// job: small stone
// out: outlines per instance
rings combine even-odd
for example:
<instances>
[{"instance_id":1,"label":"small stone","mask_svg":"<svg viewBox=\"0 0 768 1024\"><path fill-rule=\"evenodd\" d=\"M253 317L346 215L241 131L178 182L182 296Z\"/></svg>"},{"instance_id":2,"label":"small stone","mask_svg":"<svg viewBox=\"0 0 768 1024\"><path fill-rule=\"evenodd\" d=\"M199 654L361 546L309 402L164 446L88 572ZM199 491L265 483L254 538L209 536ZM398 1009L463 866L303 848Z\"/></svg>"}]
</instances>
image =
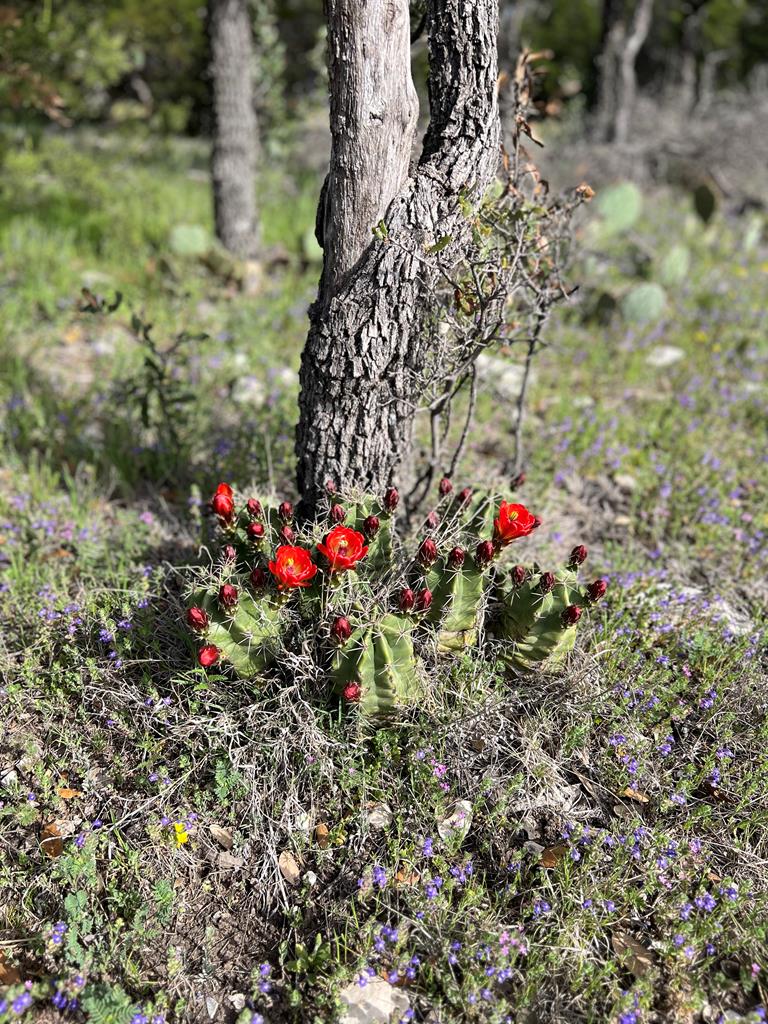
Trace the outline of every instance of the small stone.
<instances>
[{"instance_id":1,"label":"small stone","mask_svg":"<svg viewBox=\"0 0 768 1024\"><path fill-rule=\"evenodd\" d=\"M286 850L280 853L278 860L278 866L281 873L286 880L292 885L298 885L301 878L301 870L293 854Z\"/></svg>"},{"instance_id":2,"label":"small stone","mask_svg":"<svg viewBox=\"0 0 768 1024\"><path fill-rule=\"evenodd\" d=\"M228 852L222 852L218 855L217 862L218 866L223 870L234 871L244 866L244 859Z\"/></svg>"},{"instance_id":3,"label":"small stone","mask_svg":"<svg viewBox=\"0 0 768 1024\"><path fill-rule=\"evenodd\" d=\"M205 1001L206 1009L209 1019L214 1020L219 1006L218 1000L211 996L206 996Z\"/></svg>"},{"instance_id":4,"label":"small stone","mask_svg":"<svg viewBox=\"0 0 768 1024\"><path fill-rule=\"evenodd\" d=\"M369 979L363 987L355 980L339 992L339 995L343 1008L338 1024L390 1024L390 1020L400 1020L410 1006L409 998L403 990L395 988L381 978L376 977Z\"/></svg>"},{"instance_id":5,"label":"small stone","mask_svg":"<svg viewBox=\"0 0 768 1024\"><path fill-rule=\"evenodd\" d=\"M673 365L685 357L685 351L679 347L666 345L656 346L649 351L645 360L646 364L655 368L664 368Z\"/></svg>"},{"instance_id":6,"label":"small stone","mask_svg":"<svg viewBox=\"0 0 768 1024\"><path fill-rule=\"evenodd\" d=\"M379 803L371 806L368 812L366 820L372 828L381 829L387 828L392 823L393 815L391 808L386 803Z\"/></svg>"},{"instance_id":7,"label":"small stone","mask_svg":"<svg viewBox=\"0 0 768 1024\"><path fill-rule=\"evenodd\" d=\"M471 825L473 812L471 803L466 800L460 800L453 804L449 815L438 823L438 834L444 841L457 835L462 839L466 836Z\"/></svg>"},{"instance_id":8,"label":"small stone","mask_svg":"<svg viewBox=\"0 0 768 1024\"><path fill-rule=\"evenodd\" d=\"M476 368L479 380L506 402L517 402L523 383L525 369L521 363L513 363L501 358L483 353L476 359ZM529 378L529 385L533 380L533 372Z\"/></svg>"},{"instance_id":9,"label":"small stone","mask_svg":"<svg viewBox=\"0 0 768 1024\"><path fill-rule=\"evenodd\" d=\"M237 1013L241 1011L245 1008L246 998L245 994L241 993L233 993L228 996L228 1000Z\"/></svg>"},{"instance_id":10,"label":"small stone","mask_svg":"<svg viewBox=\"0 0 768 1024\"><path fill-rule=\"evenodd\" d=\"M234 841L230 832L218 825L214 824L210 826L210 833L214 840L222 847L226 850L230 850L232 848Z\"/></svg>"},{"instance_id":11,"label":"small stone","mask_svg":"<svg viewBox=\"0 0 768 1024\"><path fill-rule=\"evenodd\" d=\"M614 481L617 487L624 491L633 492L637 489L638 484L635 478L629 474L623 473L614 474Z\"/></svg>"}]
</instances>

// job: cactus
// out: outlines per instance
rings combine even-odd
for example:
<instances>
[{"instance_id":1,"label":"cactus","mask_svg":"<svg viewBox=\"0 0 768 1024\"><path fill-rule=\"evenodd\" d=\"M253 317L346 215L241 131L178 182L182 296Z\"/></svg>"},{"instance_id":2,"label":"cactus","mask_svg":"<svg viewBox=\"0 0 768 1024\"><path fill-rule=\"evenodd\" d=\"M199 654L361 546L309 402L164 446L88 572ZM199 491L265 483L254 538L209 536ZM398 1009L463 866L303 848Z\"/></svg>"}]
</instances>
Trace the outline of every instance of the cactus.
<instances>
[{"instance_id":1,"label":"cactus","mask_svg":"<svg viewBox=\"0 0 768 1024\"><path fill-rule=\"evenodd\" d=\"M440 625L437 635L438 650L442 653L455 652L475 644L477 640L478 614L483 599L485 580L482 570L478 567L474 559L467 557L462 565L452 569L447 555L439 568L432 566L427 575L427 585L432 592L433 598L425 620Z\"/></svg>"},{"instance_id":2,"label":"cactus","mask_svg":"<svg viewBox=\"0 0 768 1024\"><path fill-rule=\"evenodd\" d=\"M673 288L680 285L687 277L690 269L691 257L690 251L686 245L676 244L669 250L661 260L658 269L658 275L662 284Z\"/></svg>"},{"instance_id":3,"label":"cactus","mask_svg":"<svg viewBox=\"0 0 768 1024\"><path fill-rule=\"evenodd\" d=\"M396 707L414 703L420 697L422 690L417 672L412 636L413 624L407 617L395 614L386 614L374 624L367 624L354 630L351 637L335 654L331 672L337 694L342 695L349 684L357 683L360 687L359 702L362 714L380 716Z\"/></svg>"},{"instance_id":4,"label":"cactus","mask_svg":"<svg viewBox=\"0 0 768 1024\"><path fill-rule=\"evenodd\" d=\"M576 634L575 624L583 606L592 603L587 591L581 589L578 580L578 568L572 563L553 574L535 571L520 585L511 584L502 591L500 615L496 633L511 644L501 657L511 666L523 671L539 668L551 671L559 666L574 646ZM572 623L568 624L567 609L575 609Z\"/></svg>"},{"instance_id":5,"label":"cactus","mask_svg":"<svg viewBox=\"0 0 768 1024\"><path fill-rule=\"evenodd\" d=\"M647 324L659 319L664 311L667 299L665 290L658 284L654 282L645 282L635 286L625 294L621 301L621 309L624 316L628 321L638 324Z\"/></svg>"},{"instance_id":6,"label":"cactus","mask_svg":"<svg viewBox=\"0 0 768 1024\"><path fill-rule=\"evenodd\" d=\"M205 641L219 648L223 660L230 663L240 678L252 679L274 661L282 628L281 609L277 599L272 595L255 596L245 589L240 589L236 606L228 613L222 609L216 595L206 591L199 591L193 596L194 605L205 610L209 619Z\"/></svg>"},{"instance_id":7,"label":"cactus","mask_svg":"<svg viewBox=\"0 0 768 1024\"><path fill-rule=\"evenodd\" d=\"M611 236L623 233L633 226L641 215L643 199L639 188L631 182L623 182L610 187L599 193L595 205L600 217L600 231L605 236Z\"/></svg>"},{"instance_id":8,"label":"cactus","mask_svg":"<svg viewBox=\"0 0 768 1024\"><path fill-rule=\"evenodd\" d=\"M347 513L346 523L367 537L368 553L365 564L373 570L382 570L391 566L393 558L393 515L384 509L383 504L371 496L366 494ZM375 516L379 523L376 533L372 535L366 527L366 521Z\"/></svg>"}]
</instances>

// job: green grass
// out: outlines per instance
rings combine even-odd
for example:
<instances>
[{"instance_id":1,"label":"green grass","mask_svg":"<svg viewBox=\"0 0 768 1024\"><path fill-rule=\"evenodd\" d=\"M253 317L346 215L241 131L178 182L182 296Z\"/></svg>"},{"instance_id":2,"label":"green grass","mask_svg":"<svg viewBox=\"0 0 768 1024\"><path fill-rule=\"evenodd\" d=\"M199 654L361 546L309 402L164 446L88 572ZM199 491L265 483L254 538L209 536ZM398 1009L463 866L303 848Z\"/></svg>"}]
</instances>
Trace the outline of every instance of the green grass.
<instances>
[{"instance_id":1,"label":"green grass","mask_svg":"<svg viewBox=\"0 0 768 1024\"><path fill-rule=\"evenodd\" d=\"M704 230L677 196L654 196L633 232L606 242L586 228L581 247L594 250L571 271L582 295L551 324L528 409L524 501L546 521L520 555L554 565L578 540L589 544L592 571L609 575L612 586L563 673L553 678L512 679L488 654L435 666L425 706L366 739L328 703L326 680L303 681L301 670L261 689L194 667L194 644L181 624L188 566L200 557L200 500L219 479L285 493L290 484L297 363L317 269L302 258L301 239L311 225L317 184L268 173L264 186L265 237L289 252L254 298L200 260L173 256L166 245L174 223L210 223L202 154L195 146L162 144L143 151L125 139L43 139L40 151L12 155L3 182L0 245L11 285L2 291L3 468L0 478L0 661L4 683L0 769L0 981L17 1000L27 979L37 1007L54 996L79 999L89 1020L127 1023L138 1011L185 1022L214 1019L332 1021L340 989L371 972L397 978L421 1021L433 1010L445 1021L707 1021L765 1005L767 727L764 628L768 470L765 454L767 349L763 331L768 255L761 243L743 247L743 223L720 216ZM692 251L691 270L656 324L634 327L596 301L647 278L672 243L682 238ZM507 417L486 398L462 472L467 483L500 477L512 443ZM183 342L168 364L164 395L193 394L164 415L128 310L142 312L162 350L183 331L210 337ZM124 306L111 315L78 312L78 290L88 269L110 275L93 290L125 292ZM649 366L648 353L663 343L683 353L669 368ZM442 829L458 800L471 806L469 829ZM301 872L293 886L277 864L289 852Z\"/></svg>"}]
</instances>

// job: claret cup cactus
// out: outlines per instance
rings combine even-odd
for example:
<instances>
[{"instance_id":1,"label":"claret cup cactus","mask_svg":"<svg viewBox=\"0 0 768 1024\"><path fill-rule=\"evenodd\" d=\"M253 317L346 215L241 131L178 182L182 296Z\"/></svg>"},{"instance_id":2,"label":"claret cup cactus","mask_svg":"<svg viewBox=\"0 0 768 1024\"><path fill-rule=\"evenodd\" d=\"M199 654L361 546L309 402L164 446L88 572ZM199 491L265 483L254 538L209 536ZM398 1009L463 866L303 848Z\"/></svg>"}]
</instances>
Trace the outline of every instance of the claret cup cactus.
<instances>
[{"instance_id":1,"label":"claret cup cactus","mask_svg":"<svg viewBox=\"0 0 768 1024\"><path fill-rule=\"evenodd\" d=\"M424 699L424 658L455 654L477 645L490 634L502 661L519 672L557 669L574 646L578 621L606 592L604 579L582 586L577 575L588 554L583 544L574 548L566 564L554 571L505 563L508 546L536 531L541 521L524 506L465 489L455 493L451 480L441 479L437 505L425 516L423 534L407 547L395 531L399 492L391 486L380 500L367 494L346 500L332 489L326 523L297 524L289 501L273 506L254 497L240 501L227 483L220 484L209 504L221 538L221 554L192 595L185 621L199 642L198 662L205 669L230 667L240 677L254 682L285 665L290 649L310 650L329 683L329 692L370 719Z\"/></svg>"}]
</instances>

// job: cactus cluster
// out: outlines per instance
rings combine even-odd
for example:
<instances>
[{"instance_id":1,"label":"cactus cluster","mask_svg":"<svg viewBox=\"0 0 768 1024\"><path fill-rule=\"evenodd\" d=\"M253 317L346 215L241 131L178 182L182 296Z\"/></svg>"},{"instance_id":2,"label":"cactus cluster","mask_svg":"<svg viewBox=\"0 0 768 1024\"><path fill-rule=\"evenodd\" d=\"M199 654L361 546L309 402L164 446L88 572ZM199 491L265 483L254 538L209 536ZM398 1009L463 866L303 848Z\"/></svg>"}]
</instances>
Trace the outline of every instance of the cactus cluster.
<instances>
[{"instance_id":1,"label":"cactus cluster","mask_svg":"<svg viewBox=\"0 0 768 1024\"><path fill-rule=\"evenodd\" d=\"M440 482L439 500L424 522L424 532L410 553L395 531L399 492L390 487L380 500L367 494L342 504L335 492L328 495L327 522L296 525L290 502L273 506L253 498L237 503L231 486L221 483L209 506L218 523L221 551L204 587L193 588L186 623L199 639L198 662L204 668L228 664L241 679L256 680L285 661L280 655L296 645L311 650L333 693L371 719L424 699L423 659L428 655L451 655L479 645L486 633L492 635L503 662L518 671L557 667L573 647L580 614L603 596L607 584L601 580L582 587L576 575L587 554L583 545L574 549L567 563L554 573L518 565L504 569L505 548L531 533L541 524L524 506L465 489L455 494L449 479Z\"/></svg>"}]
</instances>

